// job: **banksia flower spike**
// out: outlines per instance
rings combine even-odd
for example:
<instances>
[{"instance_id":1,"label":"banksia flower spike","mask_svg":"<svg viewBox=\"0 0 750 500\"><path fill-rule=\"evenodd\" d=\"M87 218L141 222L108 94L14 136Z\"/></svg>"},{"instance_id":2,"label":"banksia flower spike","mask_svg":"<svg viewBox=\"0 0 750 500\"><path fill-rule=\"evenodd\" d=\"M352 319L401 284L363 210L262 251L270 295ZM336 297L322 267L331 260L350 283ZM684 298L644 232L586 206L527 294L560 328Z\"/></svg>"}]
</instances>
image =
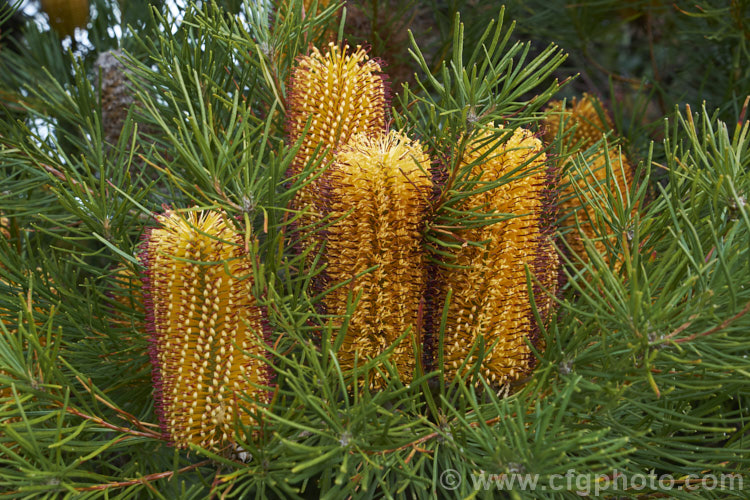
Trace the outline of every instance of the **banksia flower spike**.
<instances>
[{"instance_id":1,"label":"banksia flower spike","mask_svg":"<svg viewBox=\"0 0 750 500\"><path fill-rule=\"evenodd\" d=\"M570 101L568 109L563 109L563 101L554 101L548 106L549 116L545 122L545 140L550 142L557 136L561 122L564 126L564 132L568 132L575 127L572 136L572 143L579 146L584 150L594 145L597 141L601 140L603 135L613 129L612 121L597 98L585 93L581 100L574 98Z\"/></svg>"},{"instance_id":2,"label":"banksia flower spike","mask_svg":"<svg viewBox=\"0 0 750 500\"><path fill-rule=\"evenodd\" d=\"M422 249L422 230L428 210L432 183L430 179L430 160L419 143L397 132L379 135L358 134L337 152L335 162L325 176L321 210L333 222L328 231L324 256L327 266L323 275L327 285L333 285L351 279L351 283L329 293L324 300L327 313L341 316L346 312L348 300L360 299L353 312L339 352L339 362L344 369L352 369L356 360L359 365L379 355L409 329L412 335L418 335L418 313L426 282L424 253ZM391 358L404 384L411 381L418 354L414 353L411 337L407 336L396 347ZM370 388L381 388L384 382L377 374L371 375ZM373 266L373 271L357 276Z\"/></svg>"},{"instance_id":3,"label":"banksia flower spike","mask_svg":"<svg viewBox=\"0 0 750 500\"><path fill-rule=\"evenodd\" d=\"M142 260L146 268L144 276L144 302L148 327L152 338L151 356L157 412L167 439L180 448L192 443L216 451L247 436L237 434L239 424L250 425L256 421L248 408L269 402L268 392L260 387L269 383L269 366L263 360L267 351L256 337L268 335L264 312L252 296L252 264L243 253L244 237L234 230L223 212L209 211L200 213L191 212L186 217L171 211L159 217L160 227L151 229L144 240Z\"/></svg>"},{"instance_id":4,"label":"banksia flower spike","mask_svg":"<svg viewBox=\"0 0 750 500\"><path fill-rule=\"evenodd\" d=\"M587 196L593 199L606 198L607 190L613 193L626 192L633 181L633 168L626 158L614 148L605 153L603 148L587 152L585 157L589 166L588 170L581 175L577 175L571 162L563 168L564 174L560 184L561 194L560 199L561 225L571 228L565 232L566 241L576 255L587 260L587 255L581 235L593 242L597 251L607 259L606 246L594 225L595 215L593 205L580 198L579 192L593 189ZM570 139L572 145L580 147L583 152L591 147L612 129L612 122L599 101L595 97L585 94L580 101L574 98L568 111L563 109L561 100L553 103L548 107L551 112L545 123L545 139L549 142L553 141L558 134L561 121L567 132L575 127ZM611 165L612 176L608 182L606 163L608 159ZM580 230L576 229L576 219Z\"/></svg>"},{"instance_id":5,"label":"banksia flower spike","mask_svg":"<svg viewBox=\"0 0 750 500\"><path fill-rule=\"evenodd\" d=\"M0 236L6 239L10 239L10 232L9 230L10 226L10 222L8 218L6 217L0 216Z\"/></svg>"},{"instance_id":6,"label":"banksia flower spike","mask_svg":"<svg viewBox=\"0 0 750 500\"><path fill-rule=\"evenodd\" d=\"M74 36L75 27L85 27L88 21L89 15L89 0L42 0L41 3L42 8L49 17L51 27L56 31L61 38L69 35Z\"/></svg>"},{"instance_id":7,"label":"banksia flower spike","mask_svg":"<svg viewBox=\"0 0 750 500\"><path fill-rule=\"evenodd\" d=\"M317 5L317 10L319 11L324 9L328 7L332 0L318 0ZM310 12L313 5L313 0L303 0L303 5L306 12Z\"/></svg>"},{"instance_id":8,"label":"banksia flower spike","mask_svg":"<svg viewBox=\"0 0 750 500\"><path fill-rule=\"evenodd\" d=\"M290 143L296 143L301 137L309 120L311 124L291 167L291 176L299 175L312 160L322 160L313 176L328 166L336 150L354 135L361 132L378 133L385 130L388 91L379 61L368 58L367 52L359 46L351 53L348 46L340 47L331 42L327 52L323 53L313 47L311 55L300 57L297 66L292 73L288 98L287 132ZM314 182L298 190L292 208L299 210L312 207L317 196L318 183ZM301 227L312 224L319 220L319 214L312 213L300 220ZM315 152L323 158L314 158Z\"/></svg>"},{"instance_id":9,"label":"banksia flower spike","mask_svg":"<svg viewBox=\"0 0 750 500\"><path fill-rule=\"evenodd\" d=\"M476 363L479 352L478 346L469 358L470 349L482 338L486 351L480 370L490 383L503 386L527 374L533 368L535 359L527 342L542 348L528 293L526 268L549 290L555 293L558 279L559 261L551 240L552 228L549 212L553 207L554 198L549 192L546 161L541 142L527 130L517 129L506 143L498 145L501 138L493 139L489 132L482 132L468 144L463 164L477 163L472 169L472 176L481 186L507 179L505 183L466 198L460 209L485 214L510 214L508 219L458 231L458 237L469 242L484 242L480 247L469 243L453 253L456 259L440 269L444 300L448 290L452 291L444 337L444 369L448 381L454 377L465 363L462 376ZM538 310L543 320L548 316L554 303L546 293L537 293L535 297Z\"/></svg>"}]
</instances>

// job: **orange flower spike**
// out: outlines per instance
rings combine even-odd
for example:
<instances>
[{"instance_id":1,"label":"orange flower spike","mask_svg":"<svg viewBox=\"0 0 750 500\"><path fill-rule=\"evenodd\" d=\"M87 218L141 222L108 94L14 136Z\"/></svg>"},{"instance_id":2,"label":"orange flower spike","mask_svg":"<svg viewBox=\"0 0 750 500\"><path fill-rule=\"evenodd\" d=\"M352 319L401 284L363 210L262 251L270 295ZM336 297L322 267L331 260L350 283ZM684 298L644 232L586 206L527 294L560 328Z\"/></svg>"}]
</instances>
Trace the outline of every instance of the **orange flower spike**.
<instances>
[{"instance_id":1,"label":"orange flower spike","mask_svg":"<svg viewBox=\"0 0 750 500\"><path fill-rule=\"evenodd\" d=\"M171 211L159 217L160 227L152 229L146 237L142 259L146 267L144 279L144 302L148 327L152 337L151 354L157 413L167 438L178 447L186 447L191 443L216 451L247 436L235 434L238 423L251 426L255 419L245 408L268 403L268 391L256 386L268 385L270 378L270 368L257 358L266 356L266 349L257 342L257 334L268 336L265 314L252 295L252 264L243 253L244 236L233 229L222 212L208 211L200 213L191 212L186 217Z\"/></svg>"},{"instance_id":2,"label":"orange flower spike","mask_svg":"<svg viewBox=\"0 0 750 500\"><path fill-rule=\"evenodd\" d=\"M575 229L576 219L585 238L591 240L599 253L607 257L605 244L594 228L594 209L590 206L585 206L577 193L576 186L581 190L588 185L593 188L590 196L595 199L606 196L606 188L613 193L627 192L633 181L634 169L626 157L613 147L606 156L602 148L588 154L586 158L590 169L581 178L568 164L564 169L566 173L561 182L561 195L560 212L564 219L563 225L571 228L566 234L566 240L575 254L587 260L587 255L581 234ZM551 112L545 123L545 139L549 142L553 141L557 135L561 121L561 111L566 132L575 127L571 137L572 145L578 145L584 151L592 146L608 132L612 130L612 121L596 97L584 93L582 100L573 99L568 110L562 112L562 101L552 102L549 108ZM611 162L613 179L608 183L606 164L607 158ZM610 238L616 238L615 234L606 236Z\"/></svg>"},{"instance_id":3,"label":"orange flower spike","mask_svg":"<svg viewBox=\"0 0 750 500\"><path fill-rule=\"evenodd\" d=\"M542 348L537 327L531 308L526 279L526 267L554 294L557 286L559 261L551 241L553 217L545 215L554 199L548 195L546 161L541 142L527 130L517 129L505 144L497 145L500 138L492 140L489 132L480 133L468 146L463 164L479 161L473 168L472 177L483 183L493 183L509 175L508 182L466 199L463 209L491 213L513 214L510 218L481 227L460 230L459 236L468 241L485 243L481 246L465 245L455 252L455 260L450 263L461 267L443 267L440 271L445 290L452 289L452 297L448 312L444 344L445 373L449 380L457 374L476 340L483 338L485 349L491 350L484 357L480 372L492 383L500 387L530 373L535 360L526 340ZM544 320L550 312L554 303L545 293L536 293L537 307ZM476 350L463 369L470 369L476 360ZM510 173L523 165L521 171Z\"/></svg>"},{"instance_id":4,"label":"orange flower spike","mask_svg":"<svg viewBox=\"0 0 750 500\"><path fill-rule=\"evenodd\" d=\"M551 113L545 122L545 138L546 142L552 142L557 135L561 121L564 123L566 132L575 127L572 137L573 144L579 144L582 149L587 149L601 139L603 135L613 129L612 121L597 98L585 93L581 100L573 98L564 112L562 109L563 101L551 102L548 109Z\"/></svg>"},{"instance_id":5,"label":"orange flower spike","mask_svg":"<svg viewBox=\"0 0 750 500\"><path fill-rule=\"evenodd\" d=\"M76 27L85 28L89 18L89 0L41 0L42 9L49 17L50 25L58 34L62 38L69 35L73 37Z\"/></svg>"},{"instance_id":6,"label":"orange flower spike","mask_svg":"<svg viewBox=\"0 0 750 500\"><path fill-rule=\"evenodd\" d=\"M298 58L298 64L292 73L288 98L287 130L290 143L297 143L310 119L310 127L291 166L291 175L298 175L309 164L318 148L318 155L324 155L318 169L325 168L331 161L337 148L346 143L352 135L362 132L376 133L385 130L388 89L378 61L369 58L365 50L358 46L352 53L346 44L343 48L331 43L326 54L313 47L311 55ZM312 206L316 197L317 184L313 183L298 191L293 208L300 209Z\"/></svg>"},{"instance_id":7,"label":"orange flower spike","mask_svg":"<svg viewBox=\"0 0 750 500\"><path fill-rule=\"evenodd\" d=\"M379 355L408 329L417 335L417 317L426 282L425 257L422 247L422 230L428 210L432 184L430 176L430 160L419 143L393 131L387 134L374 136L363 133L356 135L338 151L334 165L326 174L325 180L327 196L323 197L321 209L333 222L329 229L324 256L327 263L325 279L328 286L350 279L352 284L337 289L327 295L324 300L328 314L342 315L347 311L347 298L361 296L352 314L343 344L339 352L339 361L344 369L352 369L356 358L359 364ZM402 382L409 383L413 375L416 359L411 338L405 337L393 352L391 360L398 369ZM368 382L369 388L380 388L386 382L374 374ZM357 275L372 267L376 269L361 276Z\"/></svg>"}]
</instances>

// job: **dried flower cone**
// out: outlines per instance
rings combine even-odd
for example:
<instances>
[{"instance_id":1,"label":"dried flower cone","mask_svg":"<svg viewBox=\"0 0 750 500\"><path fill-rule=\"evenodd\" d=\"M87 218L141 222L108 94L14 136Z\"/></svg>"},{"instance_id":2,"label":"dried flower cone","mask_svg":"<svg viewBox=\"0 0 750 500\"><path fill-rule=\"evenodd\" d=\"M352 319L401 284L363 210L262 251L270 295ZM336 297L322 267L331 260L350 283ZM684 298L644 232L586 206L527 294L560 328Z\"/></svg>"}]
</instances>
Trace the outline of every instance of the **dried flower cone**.
<instances>
[{"instance_id":1,"label":"dried flower cone","mask_svg":"<svg viewBox=\"0 0 750 500\"><path fill-rule=\"evenodd\" d=\"M76 27L85 27L88 21L89 15L89 0L41 0L42 8L49 18L51 27L57 32L60 37L73 36Z\"/></svg>"},{"instance_id":2,"label":"dried flower cone","mask_svg":"<svg viewBox=\"0 0 750 500\"><path fill-rule=\"evenodd\" d=\"M342 315L346 313L348 300L360 299L351 317L339 355L339 361L343 369L352 369L356 359L359 366L382 353L408 330L418 336L417 317L426 282L424 253L422 249L422 230L428 209L432 183L430 176L430 160L419 143L393 131L387 134L372 136L363 133L355 136L337 152L334 165L326 174L320 198L324 204L320 210L336 222L329 227L324 255L326 263L325 278L327 285L333 285L352 278L351 285L339 287L324 298L327 314ZM411 336L405 336L396 347L390 359L399 372L402 382L409 383L413 375L416 357ZM367 384L372 388L380 388L385 382L378 374L373 372ZM358 277L354 277L374 266L375 270Z\"/></svg>"},{"instance_id":3,"label":"dried flower cone","mask_svg":"<svg viewBox=\"0 0 750 500\"><path fill-rule=\"evenodd\" d=\"M135 103L134 95L127 86L126 68L118 58L123 56L120 51L108 51L100 54L94 64L94 68L97 80L101 72L101 79L99 83L101 90L102 124L105 142L111 145L117 144L125 121L131 106Z\"/></svg>"},{"instance_id":4,"label":"dried flower cone","mask_svg":"<svg viewBox=\"0 0 750 500\"><path fill-rule=\"evenodd\" d=\"M563 177L560 183L560 211L562 216L561 225L569 229L565 232L566 241L574 253L585 260L589 260L581 234L587 239L592 241L597 251L608 260L605 243L594 228L595 213L591 200L587 202L587 198L603 201L607 196L607 191L616 195L627 192L632 184L634 169L627 159L613 147L608 153L612 176L608 182L606 165L607 157L602 149L587 154L586 159L590 168L580 176L569 162L563 169ZM566 132L575 127L571 140L572 144L580 146L581 150L586 150L602 139L602 136L612 129L612 121L595 97L585 94L580 101L573 99L570 109L562 112L562 102L558 101L550 104L551 113L545 124L546 129L545 138L550 143L557 135L562 117ZM612 239L615 235L609 234L605 237ZM579 196L578 192L585 192L584 197ZM576 228L577 223L580 231Z\"/></svg>"},{"instance_id":5,"label":"dried flower cone","mask_svg":"<svg viewBox=\"0 0 750 500\"><path fill-rule=\"evenodd\" d=\"M3 238L8 239L10 238L10 222L8 218L0 216L0 234Z\"/></svg>"},{"instance_id":6,"label":"dried flower cone","mask_svg":"<svg viewBox=\"0 0 750 500\"><path fill-rule=\"evenodd\" d=\"M362 132L376 133L385 130L387 91L380 65L377 61L368 58L366 51L358 46L352 53L347 46L341 47L329 43L329 50L324 54L314 47L311 55L298 58L298 66L293 70L288 99L287 131L290 143L297 143L310 119L310 127L291 166L291 175L299 175L314 157L317 148L320 162L315 173L328 166L336 150L355 134ZM293 209L302 210L314 206L318 182L313 182L298 191L293 204ZM300 220L299 225L303 227L319 222L319 215L313 212Z\"/></svg>"},{"instance_id":7,"label":"dried flower cone","mask_svg":"<svg viewBox=\"0 0 750 500\"><path fill-rule=\"evenodd\" d=\"M171 212L158 218L162 226L150 231L144 243L143 262L146 266L144 291L147 322L152 336L152 357L156 407L166 435L177 447L186 447L191 443L215 450L249 436L237 435L238 424L251 425L255 419L246 409L268 402L268 392L253 384L266 385L269 380L268 366L258 358L266 355L265 347L258 342L258 335L267 335L264 313L251 294L252 278L240 279L251 274L252 266L243 252L243 236L234 230L221 212L190 213L187 217ZM249 397L254 404L242 398Z\"/></svg>"},{"instance_id":8,"label":"dried flower cone","mask_svg":"<svg viewBox=\"0 0 750 500\"><path fill-rule=\"evenodd\" d=\"M526 267L551 293L556 291L559 261L551 239L552 228L545 216L551 202L547 186L546 158L540 141L527 130L517 129L505 144L497 145L500 139L490 140L490 133L482 133L469 144L463 161L465 165L479 160L471 174L482 184L495 182L506 176L511 176L507 183L467 198L461 209L488 213L514 214L514 217L477 228L469 228L459 231L459 237L472 242L485 242L483 246L465 245L455 253L455 260L449 263L462 268L443 267L440 271L444 288L443 298L448 289L452 290L444 339L444 368L447 380L454 378L465 361L463 376L477 362L478 348L469 358L469 352L479 339L483 339L486 352L480 371L491 383L500 386L510 383L529 373L536 361L526 341L542 348L528 293ZM538 310L543 320L547 317L554 303L548 295L536 288L535 298ZM520 172L510 173L524 164Z\"/></svg>"}]
</instances>

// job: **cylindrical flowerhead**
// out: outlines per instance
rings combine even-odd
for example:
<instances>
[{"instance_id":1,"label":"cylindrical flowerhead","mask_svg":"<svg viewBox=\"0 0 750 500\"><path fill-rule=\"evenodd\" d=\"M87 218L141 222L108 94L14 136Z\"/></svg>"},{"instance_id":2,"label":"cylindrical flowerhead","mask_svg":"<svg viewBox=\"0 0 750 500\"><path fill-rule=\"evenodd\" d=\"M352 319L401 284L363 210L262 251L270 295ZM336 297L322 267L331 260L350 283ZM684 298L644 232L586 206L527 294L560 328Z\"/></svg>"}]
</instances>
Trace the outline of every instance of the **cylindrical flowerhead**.
<instances>
[{"instance_id":1,"label":"cylindrical flowerhead","mask_svg":"<svg viewBox=\"0 0 750 500\"><path fill-rule=\"evenodd\" d=\"M480 352L479 344L483 341L485 353L479 372L492 384L503 386L529 373L535 364L535 358L527 342L539 348L543 348L528 291L526 269L548 290L556 293L559 271L559 260L551 240L553 229L549 212L554 209L554 196L550 195L548 183L548 167L541 142L527 130L517 129L504 144L500 144L502 136L493 137L490 132L481 132L468 145L463 161L464 165L472 164L472 179L477 181L477 191L491 183L499 183L494 187L467 197L460 209L480 214L496 214L494 219L508 213L508 218L477 227L468 227L457 231L458 237L468 243L454 252L455 259L440 269L444 300L448 290L452 291L444 336L443 367L448 381L458 373L465 375L477 362ZM552 297L537 286L534 290L537 308L543 320L549 315L554 304Z\"/></svg>"},{"instance_id":2,"label":"cylindrical flowerhead","mask_svg":"<svg viewBox=\"0 0 750 500\"><path fill-rule=\"evenodd\" d=\"M0 301L0 322L10 335L16 335L20 327L19 320L19 306L22 307L23 316L20 320L25 326L26 332L31 332L32 324L27 324L25 316L29 308L33 308L34 320L40 346L46 346L46 334L45 321L39 318L50 317L49 301L46 305L39 302L43 300L36 292L33 295L23 294L23 305L17 303L7 308L7 301ZM24 271L25 278L23 284L8 282L0 276L0 295L7 300L18 295L28 283L26 279L33 279L30 271ZM44 276L42 268L37 268L36 272L42 283L46 282L53 297L59 298L54 284L48 276ZM4 387L0 386L0 401L6 400L14 396L10 385ZM8 376L8 372L0 369L0 375ZM24 349L30 349L28 343L24 340ZM0 327L0 335L4 335L4 331Z\"/></svg>"},{"instance_id":3,"label":"cylindrical flowerhead","mask_svg":"<svg viewBox=\"0 0 750 500\"><path fill-rule=\"evenodd\" d=\"M410 383L418 355L413 348L413 337L419 335L418 316L425 285L425 256L422 246L422 232L428 211L432 185L429 159L419 142L411 140L400 133L392 131L381 135L358 134L338 150L334 164L324 177L320 209L333 222L328 231L324 255L327 266L323 275L324 285L331 286L348 280L352 282L329 293L324 300L327 313L340 316L347 312L347 302L359 299L353 311L339 354L339 361L343 369L351 369L356 362L358 366L381 354L403 334L409 331L392 353L390 361L398 370L402 382ZM366 384L371 388L381 388L385 382L378 374L372 374Z\"/></svg>"},{"instance_id":4,"label":"cylindrical flowerhead","mask_svg":"<svg viewBox=\"0 0 750 500\"><path fill-rule=\"evenodd\" d=\"M313 47L311 55L298 58L298 63L292 74L288 99L287 127L289 142L295 144L302 136L309 120L310 125L291 167L291 175L299 175L312 160L320 162L315 173L328 166L336 150L355 134L363 132L378 133L385 130L387 99L387 86L378 61L369 58L366 51L359 46L351 53L348 46L340 47L331 42L327 52L323 53ZM294 201L294 208L298 210L313 206L317 191L317 183L311 183L298 191ZM318 220L313 212L311 220L302 221L307 225Z\"/></svg>"},{"instance_id":5,"label":"cylindrical flowerhead","mask_svg":"<svg viewBox=\"0 0 750 500\"><path fill-rule=\"evenodd\" d=\"M317 0L317 7L315 11L312 11L314 0L303 0L302 2L303 16L316 15L325 9L331 4L331 0ZM294 0L281 0L278 4L278 8L281 13L283 19L285 15L293 6Z\"/></svg>"},{"instance_id":6,"label":"cylindrical flowerhead","mask_svg":"<svg viewBox=\"0 0 750 500\"><path fill-rule=\"evenodd\" d=\"M584 238L593 241L595 249L607 259L606 248L603 238L615 238L612 234L601 235L601 231L595 230L595 212L593 205L597 203L606 205L608 193L618 196L628 191L633 181L634 168L614 147L605 155L603 147L585 154L588 168L579 173L570 161L562 167L563 174L560 183L560 204L561 226L565 233L566 241L575 254L587 261L588 257L584 247ZM554 102L548 107L551 112L545 122L545 139L549 142L553 141L557 135L562 120L566 132L576 127L569 140L572 146L578 146L584 151L602 139L603 135L612 130L612 122L608 114L598 99L585 93L581 100L573 99L569 108L563 111L561 100ZM612 167L611 176L608 182L606 163L608 157Z\"/></svg>"},{"instance_id":7,"label":"cylindrical flowerhead","mask_svg":"<svg viewBox=\"0 0 750 500\"><path fill-rule=\"evenodd\" d=\"M319 11L324 9L328 7L332 0L317 0L317 10ZM303 0L303 5L306 13L310 13L313 6L314 0Z\"/></svg>"},{"instance_id":8,"label":"cylindrical flowerhead","mask_svg":"<svg viewBox=\"0 0 750 500\"><path fill-rule=\"evenodd\" d=\"M152 338L151 354L156 407L166 437L178 447L186 447L191 443L217 451L239 439L247 439L238 424L248 426L254 424L253 408L268 402L268 391L262 387L270 382L270 368L265 359L267 352L264 342L268 337L265 314L252 295L252 264L244 253L243 237L222 212L208 211L200 213L192 212L185 216L171 211L159 217L160 226L149 231L144 242L144 301L147 325Z\"/></svg>"},{"instance_id":9,"label":"cylindrical flowerhead","mask_svg":"<svg viewBox=\"0 0 750 500\"><path fill-rule=\"evenodd\" d=\"M564 126L564 133L573 130L570 141L572 145L577 145L584 150L592 146L613 128L612 121L601 102L594 96L584 93L581 100L574 98L569 102L567 108L563 109L563 101L553 101L548 107L549 114L545 121L545 138L546 142L552 142L558 134L561 122Z\"/></svg>"},{"instance_id":10,"label":"cylindrical flowerhead","mask_svg":"<svg viewBox=\"0 0 750 500\"><path fill-rule=\"evenodd\" d=\"M603 256L605 262L610 262L605 240L613 240L618 237L607 227L602 228L596 221L596 206L602 206L605 211L609 203L608 197L624 197L633 182L633 168L625 156L620 153L618 149L612 148L605 154L602 149L586 156L587 167L578 172L570 162L563 168L564 174L561 184L561 197L560 201L561 227L565 229L565 238L573 253L588 262L588 254L585 249L584 239L592 242L598 253ZM611 177L607 175L607 159L611 167Z\"/></svg>"},{"instance_id":11,"label":"cylindrical flowerhead","mask_svg":"<svg viewBox=\"0 0 750 500\"><path fill-rule=\"evenodd\" d=\"M0 216L0 235L7 240L8 239L10 238L10 222L8 218Z\"/></svg>"},{"instance_id":12,"label":"cylindrical flowerhead","mask_svg":"<svg viewBox=\"0 0 750 500\"><path fill-rule=\"evenodd\" d=\"M51 27L57 32L60 37L73 36L76 27L85 27L88 21L89 15L89 0L41 0L42 8L49 18Z\"/></svg>"}]
</instances>

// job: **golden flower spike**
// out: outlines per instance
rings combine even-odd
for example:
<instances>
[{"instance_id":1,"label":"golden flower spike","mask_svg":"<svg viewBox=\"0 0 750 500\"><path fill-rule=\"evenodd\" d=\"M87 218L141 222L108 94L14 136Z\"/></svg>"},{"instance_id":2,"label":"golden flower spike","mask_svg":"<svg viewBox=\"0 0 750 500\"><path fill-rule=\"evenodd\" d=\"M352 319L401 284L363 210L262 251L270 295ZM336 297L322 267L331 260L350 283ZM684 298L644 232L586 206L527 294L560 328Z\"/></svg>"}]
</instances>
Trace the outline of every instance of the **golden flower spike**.
<instances>
[{"instance_id":1,"label":"golden flower spike","mask_svg":"<svg viewBox=\"0 0 750 500\"><path fill-rule=\"evenodd\" d=\"M507 182L491 189L469 196L458 209L483 213L511 214L510 218L479 227L469 227L458 231L459 238L468 242L485 242L481 246L466 244L454 252L455 260L450 260L451 267L440 267L443 305L448 289L452 291L444 337L444 369L447 381L453 379L460 370L464 377L476 362L480 353L478 340L483 339L485 354L479 371L491 384L502 387L526 375L533 369L535 358L526 341L539 348L543 347L531 306L527 285L526 268L540 281L543 287L555 294L558 282L559 260L551 240L553 229L554 194L549 190L547 165L541 142L526 130L518 128L504 144L498 144L502 137L493 138L491 132L480 132L468 145L462 164L477 163L472 168L472 177L481 185L507 178ZM537 308L543 320L550 314L555 301L537 286L534 290ZM468 353L476 345L473 354Z\"/></svg>"},{"instance_id":2,"label":"golden flower spike","mask_svg":"<svg viewBox=\"0 0 750 500\"><path fill-rule=\"evenodd\" d=\"M144 301L147 323L152 339L151 353L156 407L166 438L178 447L187 447L191 443L216 451L251 436L237 435L240 423L247 427L256 422L252 412L255 406L269 402L268 391L260 387L269 384L271 370L263 359L267 352L257 336L268 337L266 316L252 295L252 264L243 253L244 237L232 228L224 213L215 211L191 212L186 216L170 211L158 218L160 226L147 233L141 258L146 268L144 278Z\"/></svg>"},{"instance_id":3,"label":"golden flower spike","mask_svg":"<svg viewBox=\"0 0 750 500\"><path fill-rule=\"evenodd\" d=\"M579 146L584 150L592 146L613 128L612 121L597 98L584 92L582 99L573 98L568 104L568 108L563 110L563 101L553 101L548 107L549 115L545 122L545 140L550 143L557 136L561 122L565 125L564 131L568 132L575 127L572 137L572 143Z\"/></svg>"},{"instance_id":4,"label":"golden flower spike","mask_svg":"<svg viewBox=\"0 0 750 500\"><path fill-rule=\"evenodd\" d=\"M432 185L429 159L420 144L395 131L380 135L357 134L337 152L335 162L324 178L319 208L333 222L328 229L324 257L327 266L323 275L324 285L329 286L351 279L351 283L336 289L325 296L324 303L328 313L340 316L346 313L348 300L359 300L352 314L339 355L339 361L343 369L352 369L356 359L359 366L379 355L409 329L411 335L402 339L390 357L403 383L409 383L412 379L417 356L414 352L412 338L419 334L417 322L420 304L426 282L424 253L422 247L422 231L428 209ZM375 371L366 384L371 388L380 388L386 383ZM373 271L357 276L373 266Z\"/></svg>"},{"instance_id":5,"label":"golden flower spike","mask_svg":"<svg viewBox=\"0 0 750 500\"><path fill-rule=\"evenodd\" d=\"M89 18L89 0L41 0L42 9L49 17L49 21L51 26L58 34L61 39L68 35L73 36L76 28L85 28Z\"/></svg>"},{"instance_id":6,"label":"golden flower spike","mask_svg":"<svg viewBox=\"0 0 750 500\"><path fill-rule=\"evenodd\" d=\"M313 47L311 55L298 58L298 63L292 74L288 99L287 131L290 143L294 144L301 138L309 119L310 126L290 169L290 176L299 176L311 160L321 162L311 175L315 175L328 166L336 150L355 134L362 132L377 133L385 130L388 89L379 62L369 58L365 50L358 46L352 53L346 44L343 48L331 43L326 54ZM318 182L314 181L298 191L293 202L294 210L304 210L312 207L317 196ZM320 221L320 214L308 211L298 222L299 227L309 226Z\"/></svg>"},{"instance_id":7,"label":"golden flower spike","mask_svg":"<svg viewBox=\"0 0 750 500\"><path fill-rule=\"evenodd\" d=\"M566 241L575 254L587 261L588 257L581 234L593 243L598 252L608 261L605 242L595 228L595 215L592 203L586 203L586 194L582 200L578 193L583 190L593 188L588 195L593 200L606 199L607 190L614 194L627 192L633 181L634 168L625 156L619 153L617 148L611 148L606 156L603 147L585 154L589 169L579 176L570 163L563 167L565 174L561 180L560 209L563 226L569 226L570 230L566 231ZM548 108L551 112L545 122L545 141L552 142L558 134L561 120L567 133L575 126L569 141L574 146L579 146L583 152L591 147L612 129L612 121L597 98L584 93L582 100L572 99L569 108L563 111L561 101L552 102ZM612 178L607 182L606 162L608 158L612 167ZM577 218L580 231L575 228ZM615 238L615 235L609 234L609 238Z\"/></svg>"}]
</instances>

